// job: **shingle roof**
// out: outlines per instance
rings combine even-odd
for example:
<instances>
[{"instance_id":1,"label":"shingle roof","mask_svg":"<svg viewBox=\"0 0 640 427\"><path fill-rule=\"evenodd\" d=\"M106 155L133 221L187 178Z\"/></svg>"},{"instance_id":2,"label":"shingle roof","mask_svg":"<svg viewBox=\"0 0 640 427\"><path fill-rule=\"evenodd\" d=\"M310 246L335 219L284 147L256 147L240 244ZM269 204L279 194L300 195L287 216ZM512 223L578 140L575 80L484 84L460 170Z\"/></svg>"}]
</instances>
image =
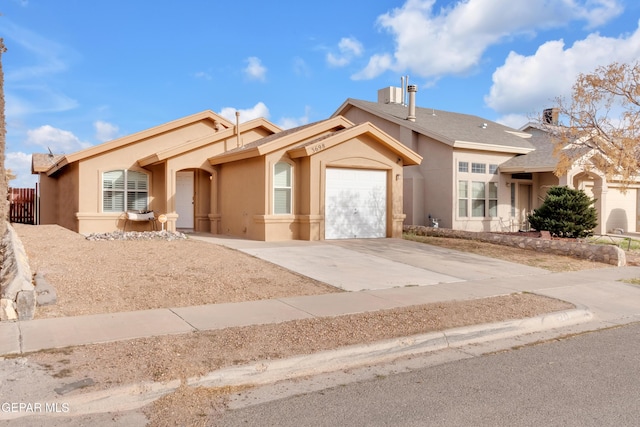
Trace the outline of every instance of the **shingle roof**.
<instances>
[{"instance_id":1,"label":"shingle roof","mask_svg":"<svg viewBox=\"0 0 640 427\"><path fill-rule=\"evenodd\" d=\"M517 170L525 172L534 170L539 171L553 171L557 164L558 160L554 155L554 145L548 135L533 136L529 140L536 150L527 154L516 156L506 161L499 166L502 171L509 170Z\"/></svg>"},{"instance_id":2,"label":"shingle roof","mask_svg":"<svg viewBox=\"0 0 640 427\"><path fill-rule=\"evenodd\" d=\"M526 138L515 135L520 131L474 115L443 111L430 108L416 107L416 121L413 123L406 120L408 109L407 105L395 104L388 104L359 100L350 98L344 103L352 105L380 116L385 117L409 127L419 132L453 146L457 142L467 142L516 148L521 149L529 149L533 148Z\"/></svg>"},{"instance_id":3,"label":"shingle roof","mask_svg":"<svg viewBox=\"0 0 640 427\"><path fill-rule=\"evenodd\" d=\"M32 156L32 173L44 172L46 171L62 159L65 155L57 154L53 154L34 153Z\"/></svg>"},{"instance_id":4,"label":"shingle roof","mask_svg":"<svg viewBox=\"0 0 640 427\"><path fill-rule=\"evenodd\" d=\"M535 148L535 151L522 155L514 157L501 164L500 167L501 171L510 172L515 172L554 171L558 162L558 156L554 154L555 144L550 135L542 132L534 133L530 141ZM573 159L577 159L588 154L591 150L589 147L575 146L562 149L562 153Z\"/></svg>"},{"instance_id":5,"label":"shingle roof","mask_svg":"<svg viewBox=\"0 0 640 427\"><path fill-rule=\"evenodd\" d=\"M304 129L312 126L322 122L323 121L319 121L300 126L295 128L291 128L259 139L250 143L244 144L243 146L228 150L225 154L233 153L260 146L280 139Z\"/></svg>"}]
</instances>

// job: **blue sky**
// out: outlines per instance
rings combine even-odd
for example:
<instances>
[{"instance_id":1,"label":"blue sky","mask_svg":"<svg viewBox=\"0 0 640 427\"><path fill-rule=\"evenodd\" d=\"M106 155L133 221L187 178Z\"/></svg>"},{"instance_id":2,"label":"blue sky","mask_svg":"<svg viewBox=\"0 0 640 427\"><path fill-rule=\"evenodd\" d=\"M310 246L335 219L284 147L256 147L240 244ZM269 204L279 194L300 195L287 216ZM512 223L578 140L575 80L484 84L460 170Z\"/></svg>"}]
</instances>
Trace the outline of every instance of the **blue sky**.
<instances>
[{"instance_id":1,"label":"blue sky","mask_svg":"<svg viewBox=\"0 0 640 427\"><path fill-rule=\"evenodd\" d=\"M555 97L568 95L577 74L614 62L634 62L640 58L640 3L635 0L482 0L451 1L419 0L363 0L310 2L283 0L276 2L190 0L186 2L163 0L3 0L0 4L0 34L8 50L2 57L5 79L7 129L6 166L19 175L11 186L33 186L36 178L30 174L30 153L43 152L68 153L208 109L234 120L235 110L240 111L242 121L262 116L285 129L329 117L348 97L376 101L378 88L400 85L400 77L406 75L418 88L418 106L474 114L518 128L544 108L550 107Z\"/></svg>"}]
</instances>

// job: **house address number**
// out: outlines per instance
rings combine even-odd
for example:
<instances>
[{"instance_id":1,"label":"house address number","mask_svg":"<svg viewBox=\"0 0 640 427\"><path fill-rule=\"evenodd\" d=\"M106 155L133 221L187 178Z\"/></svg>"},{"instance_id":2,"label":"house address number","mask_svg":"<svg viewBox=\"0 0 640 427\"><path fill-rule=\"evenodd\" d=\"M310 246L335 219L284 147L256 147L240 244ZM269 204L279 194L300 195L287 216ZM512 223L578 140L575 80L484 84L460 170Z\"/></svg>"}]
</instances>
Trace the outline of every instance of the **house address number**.
<instances>
[{"instance_id":1,"label":"house address number","mask_svg":"<svg viewBox=\"0 0 640 427\"><path fill-rule=\"evenodd\" d=\"M324 143L320 143L311 147L311 151L314 153L316 153L320 151L325 149L325 145Z\"/></svg>"}]
</instances>

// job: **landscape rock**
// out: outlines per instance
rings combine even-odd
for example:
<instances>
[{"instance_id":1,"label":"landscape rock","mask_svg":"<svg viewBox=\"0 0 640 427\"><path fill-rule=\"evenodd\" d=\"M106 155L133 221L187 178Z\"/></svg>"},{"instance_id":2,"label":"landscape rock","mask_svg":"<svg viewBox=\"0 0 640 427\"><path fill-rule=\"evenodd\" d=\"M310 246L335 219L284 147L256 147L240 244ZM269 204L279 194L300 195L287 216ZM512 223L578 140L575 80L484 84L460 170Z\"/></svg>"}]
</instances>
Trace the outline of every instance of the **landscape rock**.
<instances>
[{"instance_id":1,"label":"landscape rock","mask_svg":"<svg viewBox=\"0 0 640 427\"><path fill-rule=\"evenodd\" d=\"M17 294L16 301L16 309L19 320L30 320L34 318L36 306L36 296L34 290L29 290L27 291L21 291Z\"/></svg>"},{"instance_id":2,"label":"landscape rock","mask_svg":"<svg viewBox=\"0 0 640 427\"><path fill-rule=\"evenodd\" d=\"M87 240L95 241L100 240L162 240L172 241L174 240L187 239L187 235L180 232L174 232L164 230L160 231L147 231L141 232L131 231L127 232L121 231L117 231L105 233L92 233L86 236Z\"/></svg>"},{"instance_id":3,"label":"landscape rock","mask_svg":"<svg viewBox=\"0 0 640 427\"><path fill-rule=\"evenodd\" d=\"M404 232L422 236L429 236L468 239L509 246L546 253L574 257L619 266L626 266L626 253L617 246L592 244L586 243L576 240L546 240L536 237L531 237L526 233L522 236L503 233L477 232L410 225L412 226L404 226Z\"/></svg>"},{"instance_id":4,"label":"landscape rock","mask_svg":"<svg viewBox=\"0 0 640 427\"><path fill-rule=\"evenodd\" d=\"M15 302L8 299L2 298L0 301L0 321L4 321L17 320L18 317L15 308Z\"/></svg>"},{"instance_id":5,"label":"landscape rock","mask_svg":"<svg viewBox=\"0 0 640 427\"><path fill-rule=\"evenodd\" d=\"M27 255L23 245L14 229L11 225L7 225L7 230L2 241L4 256L2 262L2 270L0 276L0 297L7 301L3 307L3 320L12 320L13 314L11 311L11 305L16 312L18 320L32 320L35 313L35 288L32 282L32 274Z\"/></svg>"},{"instance_id":6,"label":"landscape rock","mask_svg":"<svg viewBox=\"0 0 640 427\"><path fill-rule=\"evenodd\" d=\"M35 288L36 296L36 302L37 306L41 306L54 305L57 301L57 293L55 289L46 279L42 273L37 273L34 277Z\"/></svg>"}]
</instances>

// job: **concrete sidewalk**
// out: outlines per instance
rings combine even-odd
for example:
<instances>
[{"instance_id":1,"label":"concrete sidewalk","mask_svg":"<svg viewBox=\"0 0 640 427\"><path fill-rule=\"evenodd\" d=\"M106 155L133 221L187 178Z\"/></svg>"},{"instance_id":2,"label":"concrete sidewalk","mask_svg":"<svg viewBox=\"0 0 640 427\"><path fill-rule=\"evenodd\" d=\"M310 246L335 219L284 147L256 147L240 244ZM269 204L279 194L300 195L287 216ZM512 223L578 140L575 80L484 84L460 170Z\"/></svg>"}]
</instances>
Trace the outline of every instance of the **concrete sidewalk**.
<instances>
[{"instance_id":1,"label":"concrete sidewalk","mask_svg":"<svg viewBox=\"0 0 640 427\"><path fill-rule=\"evenodd\" d=\"M495 277L471 281L435 284L427 286L414 286L256 301L82 316L0 323L0 355L26 353L40 350L145 337L221 329L230 327L274 323L297 319L343 315L444 301L463 300L509 294L515 292L531 292L571 302L581 309L589 311L604 326L640 320L640 287L620 282L621 279L640 277L640 267L611 268L564 273L552 273L515 277ZM561 318L558 324L544 327L562 327Z\"/></svg>"}]
</instances>

